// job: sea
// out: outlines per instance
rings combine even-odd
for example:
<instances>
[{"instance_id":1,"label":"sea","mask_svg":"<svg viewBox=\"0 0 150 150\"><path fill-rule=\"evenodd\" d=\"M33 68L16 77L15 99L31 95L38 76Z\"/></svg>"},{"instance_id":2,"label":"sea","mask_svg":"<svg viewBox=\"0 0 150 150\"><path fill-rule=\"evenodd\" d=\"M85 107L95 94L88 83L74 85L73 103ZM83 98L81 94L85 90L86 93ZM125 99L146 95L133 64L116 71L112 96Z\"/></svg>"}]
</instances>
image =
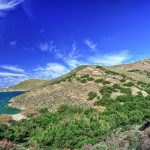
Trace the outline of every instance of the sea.
<instances>
[{"instance_id":1,"label":"sea","mask_svg":"<svg viewBox=\"0 0 150 150\"><path fill-rule=\"evenodd\" d=\"M20 112L20 110L9 107L6 105L9 103L10 99L12 99L14 97L19 95L23 93L23 92L18 91L15 91L11 92L0 92L0 114L16 114Z\"/></svg>"}]
</instances>

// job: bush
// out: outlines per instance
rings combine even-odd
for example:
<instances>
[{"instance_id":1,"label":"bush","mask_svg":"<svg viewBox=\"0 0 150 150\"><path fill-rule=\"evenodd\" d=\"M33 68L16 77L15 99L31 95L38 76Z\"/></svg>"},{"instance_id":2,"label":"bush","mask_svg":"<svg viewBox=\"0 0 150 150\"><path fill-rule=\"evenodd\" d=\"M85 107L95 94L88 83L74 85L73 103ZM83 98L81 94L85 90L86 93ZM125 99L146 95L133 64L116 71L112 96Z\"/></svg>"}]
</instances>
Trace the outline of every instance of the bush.
<instances>
[{"instance_id":1,"label":"bush","mask_svg":"<svg viewBox=\"0 0 150 150\"><path fill-rule=\"evenodd\" d=\"M80 82L83 83L87 83L87 79L81 79Z\"/></svg>"},{"instance_id":2,"label":"bush","mask_svg":"<svg viewBox=\"0 0 150 150\"><path fill-rule=\"evenodd\" d=\"M93 92L89 92L88 96L88 100L93 100L96 96L97 98L97 93Z\"/></svg>"},{"instance_id":3,"label":"bush","mask_svg":"<svg viewBox=\"0 0 150 150\"><path fill-rule=\"evenodd\" d=\"M129 83L125 83L122 85L129 87L135 86L134 85L134 83L132 82L127 82Z\"/></svg>"},{"instance_id":4,"label":"bush","mask_svg":"<svg viewBox=\"0 0 150 150\"><path fill-rule=\"evenodd\" d=\"M104 82L104 79L97 79L93 82L99 83Z\"/></svg>"},{"instance_id":5,"label":"bush","mask_svg":"<svg viewBox=\"0 0 150 150\"><path fill-rule=\"evenodd\" d=\"M81 76L82 77L77 77L76 80L82 83L87 83L87 81L93 81L95 79L88 74L85 75Z\"/></svg>"},{"instance_id":6,"label":"bush","mask_svg":"<svg viewBox=\"0 0 150 150\"><path fill-rule=\"evenodd\" d=\"M145 90L149 95L150 93L150 87L148 88L146 88Z\"/></svg>"},{"instance_id":7,"label":"bush","mask_svg":"<svg viewBox=\"0 0 150 150\"><path fill-rule=\"evenodd\" d=\"M109 97L112 92L116 91L116 89L125 89L118 85L114 85L112 88L108 86L104 87L99 91L102 93L102 98L99 97L97 102L95 102L95 105L101 105L106 107L105 111L100 112L93 108L86 108L77 106L73 106L63 105L55 112L51 113L52 112L45 112L26 120L24 120L15 123L10 126L0 123L0 139L7 139L14 142L18 144L23 143L27 143L27 150L30 146L34 149L80 149L86 144L96 144L101 139L107 140L106 136L108 136L111 131L119 127L125 130L132 128L135 124L141 124L146 121L150 120L150 96L145 97L139 93L136 97L130 93L122 96L118 96L115 100ZM97 93L93 92L89 92L89 96L91 99L97 97ZM123 102L123 105L120 103Z\"/></svg>"},{"instance_id":8,"label":"bush","mask_svg":"<svg viewBox=\"0 0 150 150\"><path fill-rule=\"evenodd\" d=\"M112 92L116 92L116 89L112 87L108 86L103 87L101 90L100 88L100 92L103 96L104 97L110 98L112 93Z\"/></svg>"}]
</instances>

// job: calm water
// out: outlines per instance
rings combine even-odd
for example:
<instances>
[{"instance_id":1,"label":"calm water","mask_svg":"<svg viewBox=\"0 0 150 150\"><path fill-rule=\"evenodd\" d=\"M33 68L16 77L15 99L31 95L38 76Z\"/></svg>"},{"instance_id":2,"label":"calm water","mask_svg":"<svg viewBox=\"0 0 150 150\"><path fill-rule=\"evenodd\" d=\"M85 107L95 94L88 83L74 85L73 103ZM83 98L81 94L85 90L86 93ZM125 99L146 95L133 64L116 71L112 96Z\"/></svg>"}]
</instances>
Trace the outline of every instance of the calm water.
<instances>
[{"instance_id":1,"label":"calm water","mask_svg":"<svg viewBox=\"0 0 150 150\"><path fill-rule=\"evenodd\" d=\"M20 112L20 110L11 108L9 107L7 107L7 103L8 103L10 99L23 93L24 92L15 91L17 92L0 92L0 114L16 114Z\"/></svg>"}]
</instances>

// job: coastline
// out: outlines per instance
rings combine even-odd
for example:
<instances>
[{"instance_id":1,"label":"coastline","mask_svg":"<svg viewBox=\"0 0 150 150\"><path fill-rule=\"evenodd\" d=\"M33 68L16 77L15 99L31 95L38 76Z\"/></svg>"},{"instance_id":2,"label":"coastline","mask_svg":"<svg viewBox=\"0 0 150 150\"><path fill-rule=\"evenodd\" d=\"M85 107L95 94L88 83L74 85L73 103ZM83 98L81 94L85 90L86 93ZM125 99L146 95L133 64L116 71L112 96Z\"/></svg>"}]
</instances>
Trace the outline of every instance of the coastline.
<instances>
[{"instance_id":1,"label":"coastline","mask_svg":"<svg viewBox=\"0 0 150 150\"><path fill-rule=\"evenodd\" d=\"M7 122L8 120L8 122L13 120L14 121L19 121L23 119L26 119L26 115L25 117L22 113L23 108L15 107L12 105L12 103L14 99L13 97L9 100L8 101L6 104L6 107L14 109L18 109L20 111L18 112L13 114L9 113L11 114L7 113L9 114L5 113L5 112L0 114L0 122L1 120L5 122L6 121ZM25 91L12 90L8 89L10 90L6 89L8 90L4 89L0 89L0 92L23 92Z\"/></svg>"}]
</instances>

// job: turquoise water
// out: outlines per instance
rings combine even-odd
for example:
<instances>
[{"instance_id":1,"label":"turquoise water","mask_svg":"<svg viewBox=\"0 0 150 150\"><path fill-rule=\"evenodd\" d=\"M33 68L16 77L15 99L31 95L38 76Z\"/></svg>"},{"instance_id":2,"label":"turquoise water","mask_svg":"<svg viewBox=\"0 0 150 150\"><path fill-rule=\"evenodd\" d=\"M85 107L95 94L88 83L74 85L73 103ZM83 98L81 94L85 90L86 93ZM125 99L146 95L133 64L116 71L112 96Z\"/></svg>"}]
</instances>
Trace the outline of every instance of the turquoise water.
<instances>
[{"instance_id":1,"label":"turquoise water","mask_svg":"<svg viewBox=\"0 0 150 150\"><path fill-rule=\"evenodd\" d=\"M0 92L0 114L16 114L20 112L20 110L11 108L9 107L7 107L7 103L8 103L10 99L23 93L24 92L16 91L14 92Z\"/></svg>"}]
</instances>

